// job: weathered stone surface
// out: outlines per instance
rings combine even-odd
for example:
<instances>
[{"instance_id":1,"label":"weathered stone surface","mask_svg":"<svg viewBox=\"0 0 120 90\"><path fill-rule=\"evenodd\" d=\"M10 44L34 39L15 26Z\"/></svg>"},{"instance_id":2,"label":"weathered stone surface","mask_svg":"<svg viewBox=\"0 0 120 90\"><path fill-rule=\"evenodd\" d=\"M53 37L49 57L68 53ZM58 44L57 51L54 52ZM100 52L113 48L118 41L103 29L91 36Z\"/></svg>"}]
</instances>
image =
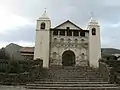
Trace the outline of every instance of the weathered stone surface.
<instances>
[{"instance_id":1,"label":"weathered stone surface","mask_svg":"<svg viewBox=\"0 0 120 90\"><path fill-rule=\"evenodd\" d=\"M40 77L42 78L37 78L35 82L31 84L27 84L25 87L28 89L41 90L120 90L120 89L117 85L108 83L103 77L101 77L98 71L93 69L89 67L67 67L53 66L47 70L46 73L47 74L44 78Z\"/></svg>"}]
</instances>

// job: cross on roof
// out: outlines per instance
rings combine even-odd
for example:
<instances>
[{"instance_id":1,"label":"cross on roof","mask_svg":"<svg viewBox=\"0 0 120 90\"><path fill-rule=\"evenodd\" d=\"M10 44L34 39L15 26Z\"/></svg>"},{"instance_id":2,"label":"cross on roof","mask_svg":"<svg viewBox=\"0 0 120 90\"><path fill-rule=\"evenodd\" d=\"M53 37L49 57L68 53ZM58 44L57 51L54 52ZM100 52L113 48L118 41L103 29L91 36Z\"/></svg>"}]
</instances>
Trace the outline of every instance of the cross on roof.
<instances>
[{"instance_id":1,"label":"cross on roof","mask_svg":"<svg viewBox=\"0 0 120 90\"><path fill-rule=\"evenodd\" d=\"M94 16L92 11L91 14L91 18L95 17Z\"/></svg>"}]
</instances>

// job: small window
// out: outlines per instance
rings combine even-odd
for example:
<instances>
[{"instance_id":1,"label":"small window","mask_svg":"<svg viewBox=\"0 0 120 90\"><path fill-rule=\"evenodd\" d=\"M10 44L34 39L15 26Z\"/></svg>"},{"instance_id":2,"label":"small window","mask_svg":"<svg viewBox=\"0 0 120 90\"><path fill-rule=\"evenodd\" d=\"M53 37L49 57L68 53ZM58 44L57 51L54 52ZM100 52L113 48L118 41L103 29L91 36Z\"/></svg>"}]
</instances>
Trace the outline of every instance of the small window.
<instances>
[{"instance_id":1,"label":"small window","mask_svg":"<svg viewBox=\"0 0 120 90\"><path fill-rule=\"evenodd\" d=\"M70 27L66 27L66 29L70 29Z\"/></svg>"},{"instance_id":2,"label":"small window","mask_svg":"<svg viewBox=\"0 0 120 90\"><path fill-rule=\"evenodd\" d=\"M57 38L54 38L54 42L57 42Z\"/></svg>"},{"instance_id":3,"label":"small window","mask_svg":"<svg viewBox=\"0 0 120 90\"><path fill-rule=\"evenodd\" d=\"M65 39L61 38L61 42L65 41L63 40Z\"/></svg>"},{"instance_id":4,"label":"small window","mask_svg":"<svg viewBox=\"0 0 120 90\"><path fill-rule=\"evenodd\" d=\"M45 23L43 23L45 22L41 23L41 29L45 29Z\"/></svg>"},{"instance_id":5,"label":"small window","mask_svg":"<svg viewBox=\"0 0 120 90\"><path fill-rule=\"evenodd\" d=\"M71 41L71 39L68 39L68 43L72 42Z\"/></svg>"},{"instance_id":6,"label":"small window","mask_svg":"<svg viewBox=\"0 0 120 90\"><path fill-rule=\"evenodd\" d=\"M75 43L78 43L78 39L75 39Z\"/></svg>"},{"instance_id":7,"label":"small window","mask_svg":"<svg viewBox=\"0 0 120 90\"><path fill-rule=\"evenodd\" d=\"M67 36L72 36L72 31L67 31Z\"/></svg>"},{"instance_id":8,"label":"small window","mask_svg":"<svg viewBox=\"0 0 120 90\"><path fill-rule=\"evenodd\" d=\"M92 28L92 35L96 35L96 29L94 28Z\"/></svg>"},{"instance_id":9,"label":"small window","mask_svg":"<svg viewBox=\"0 0 120 90\"><path fill-rule=\"evenodd\" d=\"M79 31L74 31L73 34L73 36L79 36Z\"/></svg>"},{"instance_id":10,"label":"small window","mask_svg":"<svg viewBox=\"0 0 120 90\"><path fill-rule=\"evenodd\" d=\"M81 33L80 31L80 36L85 37L85 32L83 30Z\"/></svg>"},{"instance_id":11,"label":"small window","mask_svg":"<svg viewBox=\"0 0 120 90\"><path fill-rule=\"evenodd\" d=\"M60 31L60 35L62 36L65 36L65 31Z\"/></svg>"},{"instance_id":12,"label":"small window","mask_svg":"<svg viewBox=\"0 0 120 90\"><path fill-rule=\"evenodd\" d=\"M53 35L58 35L58 31L56 29L54 32L53 30Z\"/></svg>"},{"instance_id":13,"label":"small window","mask_svg":"<svg viewBox=\"0 0 120 90\"><path fill-rule=\"evenodd\" d=\"M81 42L84 42L86 40L82 39L81 38Z\"/></svg>"},{"instance_id":14,"label":"small window","mask_svg":"<svg viewBox=\"0 0 120 90\"><path fill-rule=\"evenodd\" d=\"M84 53L81 54L84 56Z\"/></svg>"}]
</instances>

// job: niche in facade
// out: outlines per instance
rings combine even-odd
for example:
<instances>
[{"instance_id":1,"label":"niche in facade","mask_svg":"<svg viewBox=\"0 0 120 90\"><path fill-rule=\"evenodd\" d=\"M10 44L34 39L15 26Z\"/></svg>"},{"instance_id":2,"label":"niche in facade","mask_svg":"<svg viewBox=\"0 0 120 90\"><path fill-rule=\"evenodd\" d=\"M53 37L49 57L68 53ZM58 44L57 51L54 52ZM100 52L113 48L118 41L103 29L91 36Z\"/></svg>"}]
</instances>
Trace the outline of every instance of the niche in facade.
<instances>
[{"instance_id":1,"label":"niche in facade","mask_svg":"<svg viewBox=\"0 0 120 90\"><path fill-rule=\"evenodd\" d=\"M96 29L94 28L92 28L92 35L96 35Z\"/></svg>"},{"instance_id":2,"label":"niche in facade","mask_svg":"<svg viewBox=\"0 0 120 90\"><path fill-rule=\"evenodd\" d=\"M75 43L78 43L78 39L75 39Z\"/></svg>"},{"instance_id":3,"label":"niche in facade","mask_svg":"<svg viewBox=\"0 0 120 90\"><path fill-rule=\"evenodd\" d=\"M53 30L53 35L58 35L58 31L56 29L54 32Z\"/></svg>"},{"instance_id":4,"label":"niche in facade","mask_svg":"<svg viewBox=\"0 0 120 90\"><path fill-rule=\"evenodd\" d=\"M73 31L73 36L79 36L79 31Z\"/></svg>"},{"instance_id":5,"label":"niche in facade","mask_svg":"<svg viewBox=\"0 0 120 90\"><path fill-rule=\"evenodd\" d=\"M60 31L60 35L62 36L65 36L65 31Z\"/></svg>"},{"instance_id":6,"label":"niche in facade","mask_svg":"<svg viewBox=\"0 0 120 90\"><path fill-rule=\"evenodd\" d=\"M41 24L41 29L45 29L45 25L46 26L44 22L42 23Z\"/></svg>"},{"instance_id":7,"label":"niche in facade","mask_svg":"<svg viewBox=\"0 0 120 90\"><path fill-rule=\"evenodd\" d=\"M67 31L67 36L72 36L72 31L68 30L70 31Z\"/></svg>"},{"instance_id":8,"label":"niche in facade","mask_svg":"<svg viewBox=\"0 0 120 90\"><path fill-rule=\"evenodd\" d=\"M66 29L70 29L70 27L66 27Z\"/></svg>"},{"instance_id":9,"label":"niche in facade","mask_svg":"<svg viewBox=\"0 0 120 90\"><path fill-rule=\"evenodd\" d=\"M85 32L83 30L81 33L80 31L80 36L85 37Z\"/></svg>"}]
</instances>

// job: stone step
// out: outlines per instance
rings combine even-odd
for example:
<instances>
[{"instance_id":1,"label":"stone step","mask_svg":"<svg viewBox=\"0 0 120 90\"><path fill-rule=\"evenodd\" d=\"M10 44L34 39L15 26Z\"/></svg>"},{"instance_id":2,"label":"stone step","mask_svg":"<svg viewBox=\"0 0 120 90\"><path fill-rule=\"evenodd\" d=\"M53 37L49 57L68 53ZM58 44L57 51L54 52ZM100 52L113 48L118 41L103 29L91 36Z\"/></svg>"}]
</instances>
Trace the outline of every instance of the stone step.
<instances>
[{"instance_id":1,"label":"stone step","mask_svg":"<svg viewBox=\"0 0 120 90\"><path fill-rule=\"evenodd\" d=\"M50 72L54 72L52 71L58 72L56 71L63 72L77 72L75 71L80 72L82 72L80 73L85 72L93 72L93 70L74 70L76 69L72 70L66 70L63 69L59 70L47 70ZM98 73L98 72L97 71L97 73Z\"/></svg>"},{"instance_id":2,"label":"stone step","mask_svg":"<svg viewBox=\"0 0 120 90\"><path fill-rule=\"evenodd\" d=\"M70 75L71 73L69 74L65 74L67 73L61 74L56 73L54 74L48 74L48 76L62 76L60 77L64 76L75 77L102 77L100 75L96 74L78 74L80 73L74 74L73 72L72 75Z\"/></svg>"},{"instance_id":3,"label":"stone step","mask_svg":"<svg viewBox=\"0 0 120 90\"><path fill-rule=\"evenodd\" d=\"M89 72L85 71L87 72L77 71L49 71L47 72L51 74L54 73L60 73L58 74L67 73L72 73L77 74L77 73L81 75L84 74L99 74L101 73L93 72L94 71Z\"/></svg>"},{"instance_id":4,"label":"stone step","mask_svg":"<svg viewBox=\"0 0 120 90\"><path fill-rule=\"evenodd\" d=\"M50 77L51 76L52 78L52 76L56 77L54 76L59 77L65 77L78 78L91 77L97 78L101 78L101 76L99 75L93 75L83 74L71 75L63 74L59 74L53 75L55 74L51 75L53 74L49 75L46 75Z\"/></svg>"},{"instance_id":5,"label":"stone step","mask_svg":"<svg viewBox=\"0 0 120 90\"><path fill-rule=\"evenodd\" d=\"M120 89L117 85L113 84L110 84L104 80L104 78L100 76L99 72L97 70L95 71L89 67L61 67L53 68L54 67L47 69L45 73L45 77L44 78L40 77L35 80L34 84L28 84L24 87L27 88L28 90L32 89L33 90L120 90Z\"/></svg>"},{"instance_id":6,"label":"stone step","mask_svg":"<svg viewBox=\"0 0 120 90\"><path fill-rule=\"evenodd\" d=\"M72 80L88 80L86 79L91 80L95 80L93 79L99 80L103 80L105 79L101 77L101 78L94 77L96 78L92 77L81 77L77 78L71 77L47 77L43 78L36 78L40 80L45 79L64 79L69 80L67 79Z\"/></svg>"},{"instance_id":7,"label":"stone step","mask_svg":"<svg viewBox=\"0 0 120 90\"><path fill-rule=\"evenodd\" d=\"M96 76L61 76L55 75L57 76L51 76L49 75L44 78L73 78L77 79L82 78L97 78L95 79L99 78L103 78L104 77Z\"/></svg>"},{"instance_id":8,"label":"stone step","mask_svg":"<svg viewBox=\"0 0 120 90\"><path fill-rule=\"evenodd\" d=\"M67 69L92 69L90 67L80 66L61 66L55 65L57 66L50 66L50 69L64 69L62 68Z\"/></svg>"},{"instance_id":9,"label":"stone step","mask_svg":"<svg viewBox=\"0 0 120 90\"><path fill-rule=\"evenodd\" d=\"M104 78L90 78L88 77L84 78L86 77L82 78L66 78L60 77L57 77L53 78L45 78L46 81L47 80L52 80L50 79L54 80L58 79L59 80L104 80ZM44 80L44 79L38 79L40 80Z\"/></svg>"},{"instance_id":10,"label":"stone step","mask_svg":"<svg viewBox=\"0 0 120 90\"><path fill-rule=\"evenodd\" d=\"M53 76L66 77L100 77L100 75L98 74L91 74L85 73L86 74L75 73L71 73L73 74L69 73L59 73L61 74L57 73L54 73L50 74L49 72L48 76Z\"/></svg>"},{"instance_id":11,"label":"stone step","mask_svg":"<svg viewBox=\"0 0 120 90\"><path fill-rule=\"evenodd\" d=\"M113 86L109 87L42 87L38 86L40 87L32 86L30 87L26 87L24 88L35 90L120 90L120 88L118 87L111 87Z\"/></svg>"},{"instance_id":12,"label":"stone step","mask_svg":"<svg viewBox=\"0 0 120 90\"><path fill-rule=\"evenodd\" d=\"M62 68L50 68L45 70L93 70L90 68L70 68L64 67Z\"/></svg>"},{"instance_id":13,"label":"stone step","mask_svg":"<svg viewBox=\"0 0 120 90\"><path fill-rule=\"evenodd\" d=\"M58 70L56 71L47 71L47 72L52 74L53 73L62 73L60 72L65 73L72 73L70 72L74 73L85 74L83 73L90 74L99 74L99 72L89 71L75 71L63 70Z\"/></svg>"},{"instance_id":14,"label":"stone step","mask_svg":"<svg viewBox=\"0 0 120 90\"><path fill-rule=\"evenodd\" d=\"M63 84L59 83L56 83L52 84L28 84L26 85L32 87L30 86L34 86L38 87L36 86L41 87L116 87L116 85L114 84L93 84L95 83L91 84L93 83L89 84L68 84L70 83Z\"/></svg>"},{"instance_id":15,"label":"stone step","mask_svg":"<svg viewBox=\"0 0 120 90\"><path fill-rule=\"evenodd\" d=\"M75 70L77 69L71 70L66 70L62 69L60 70L47 70L50 71L54 71L58 72L56 71L63 72L67 71L66 72L68 71L69 72L76 72L74 71L81 72L93 72L93 70Z\"/></svg>"},{"instance_id":16,"label":"stone step","mask_svg":"<svg viewBox=\"0 0 120 90\"><path fill-rule=\"evenodd\" d=\"M110 84L107 82L45 82L38 81L34 82L34 84Z\"/></svg>"},{"instance_id":17,"label":"stone step","mask_svg":"<svg viewBox=\"0 0 120 90\"><path fill-rule=\"evenodd\" d=\"M40 79L37 80L36 78L36 81L47 81L45 82L49 81L53 82L54 80L54 82L57 81L61 82L59 81L67 82L65 81L70 82L102 82L106 80L101 79L103 80L97 80L99 79L95 80L97 79L91 80L87 80L89 79L83 80L85 79L79 80L71 80L67 79L69 80L63 79L46 79L38 80Z\"/></svg>"}]
</instances>

